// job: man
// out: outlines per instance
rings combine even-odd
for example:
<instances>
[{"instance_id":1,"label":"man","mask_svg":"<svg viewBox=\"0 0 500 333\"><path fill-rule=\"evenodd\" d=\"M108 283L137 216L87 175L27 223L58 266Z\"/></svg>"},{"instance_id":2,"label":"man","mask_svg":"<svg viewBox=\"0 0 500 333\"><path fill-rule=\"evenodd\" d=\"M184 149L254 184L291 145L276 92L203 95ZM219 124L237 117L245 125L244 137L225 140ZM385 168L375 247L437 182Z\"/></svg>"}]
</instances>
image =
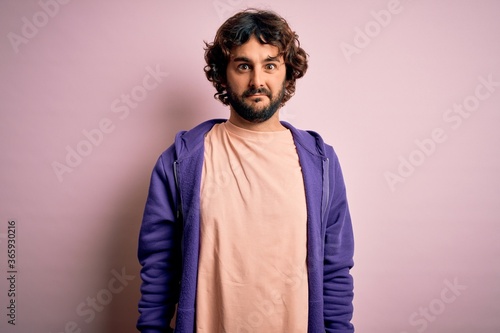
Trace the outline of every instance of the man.
<instances>
[{"instance_id":1,"label":"man","mask_svg":"<svg viewBox=\"0 0 500 333\"><path fill-rule=\"evenodd\" d=\"M353 265L353 234L341 169L332 147L324 143L319 134L299 130L287 123L279 121L278 109L295 93L295 81L307 71L307 54L300 46L298 38L284 19L269 11L247 10L230 17L219 29L213 43L206 43L206 76L218 91L214 96L230 108L229 120L209 120L191 130L178 133L174 144L160 156L153 172L139 239L139 259L142 266L142 295L139 305L140 316L137 326L141 332L171 332L169 324L176 309L175 332L241 333L328 332L344 333L355 332L351 322L352 314L353 282L349 271Z\"/></svg>"}]
</instances>

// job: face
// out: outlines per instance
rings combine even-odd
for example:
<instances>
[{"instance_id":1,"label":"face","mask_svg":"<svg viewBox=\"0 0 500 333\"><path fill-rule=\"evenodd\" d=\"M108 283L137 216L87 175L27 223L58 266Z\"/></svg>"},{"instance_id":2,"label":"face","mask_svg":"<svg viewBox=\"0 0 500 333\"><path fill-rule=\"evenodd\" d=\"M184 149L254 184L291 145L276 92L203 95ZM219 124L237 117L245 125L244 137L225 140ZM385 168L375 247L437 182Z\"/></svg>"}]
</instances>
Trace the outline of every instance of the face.
<instances>
[{"instance_id":1,"label":"face","mask_svg":"<svg viewBox=\"0 0 500 333\"><path fill-rule=\"evenodd\" d=\"M278 48L269 44L261 44L254 35L244 44L234 48L231 52L230 60L227 69L227 83L226 87L228 94L228 98L231 106L232 116L241 118L252 123L261 123L272 119L279 122L277 111L281 104L285 93L286 75L286 66L282 56L278 56Z\"/></svg>"}]
</instances>

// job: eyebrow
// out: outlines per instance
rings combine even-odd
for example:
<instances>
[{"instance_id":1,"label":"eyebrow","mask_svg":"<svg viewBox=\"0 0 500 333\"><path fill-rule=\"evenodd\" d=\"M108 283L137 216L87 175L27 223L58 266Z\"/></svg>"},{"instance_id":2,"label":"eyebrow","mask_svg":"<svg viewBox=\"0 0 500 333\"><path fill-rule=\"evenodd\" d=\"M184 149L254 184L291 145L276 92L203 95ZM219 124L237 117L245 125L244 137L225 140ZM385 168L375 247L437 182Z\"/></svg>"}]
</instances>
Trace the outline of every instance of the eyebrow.
<instances>
[{"instance_id":1,"label":"eyebrow","mask_svg":"<svg viewBox=\"0 0 500 333\"><path fill-rule=\"evenodd\" d=\"M252 62L248 57L242 56L238 56L233 59L233 62L243 62L252 63ZM272 56L267 56L267 58L263 61L266 62L280 62L278 56L270 57Z\"/></svg>"}]
</instances>

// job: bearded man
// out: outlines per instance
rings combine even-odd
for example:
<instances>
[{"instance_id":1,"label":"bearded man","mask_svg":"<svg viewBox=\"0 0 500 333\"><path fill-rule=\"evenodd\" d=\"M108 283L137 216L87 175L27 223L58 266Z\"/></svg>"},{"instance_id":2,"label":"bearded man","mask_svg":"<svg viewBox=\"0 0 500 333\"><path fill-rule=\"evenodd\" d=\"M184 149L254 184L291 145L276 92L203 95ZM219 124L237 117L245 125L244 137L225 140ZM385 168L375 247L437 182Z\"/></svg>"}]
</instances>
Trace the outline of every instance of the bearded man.
<instances>
[{"instance_id":1,"label":"bearded man","mask_svg":"<svg viewBox=\"0 0 500 333\"><path fill-rule=\"evenodd\" d=\"M170 323L176 311L175 332L237 333L259 332L272 333L311 332L352 333L353 281L349 271L353 265L353 233L342 173L334 150L316 133L297 129L288 123L279 121L279 109L294 95L296 80L304 75L307 69L307 54L300 46L297 36L282 17L271 11L245 10L228 19L217 31L214 41L205 45L206 76L216 89L215 98L229 107L229 119L207 121L190 130L177 133L174 144L159 157L153 172L139 239L139 256L142 281L137 328L142 332L171 332Z\"/></svg>"}]
</instances>

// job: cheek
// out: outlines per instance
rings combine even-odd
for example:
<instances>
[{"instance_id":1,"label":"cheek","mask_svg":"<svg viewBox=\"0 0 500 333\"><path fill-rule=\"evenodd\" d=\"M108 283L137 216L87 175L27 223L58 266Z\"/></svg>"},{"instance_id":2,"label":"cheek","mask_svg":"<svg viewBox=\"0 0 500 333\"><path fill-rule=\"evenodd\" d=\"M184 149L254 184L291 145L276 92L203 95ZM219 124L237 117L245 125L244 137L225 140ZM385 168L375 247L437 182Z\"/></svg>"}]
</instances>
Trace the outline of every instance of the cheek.
<instances>
[{"instance_id":1,"label":"cheek","mask_svg":"<svg viewBox=\"0 0 500 333\"><path fill-rule=\"evenodd\" d=\"M280 92L283 89L287 87L288 87L289 81L286 81L286 77L284 75L283 77L275 78L277 79L273 81L273 91L276 93Z\"/></svg>"},{"instance_id":2,"label":"cheek","mask_svg":"<svg viewBox=\"0 0 500 333\"><path fill-rule=\"evenodd\" d=\"M234 76L228 75L226 85L230 86L233 91L238 92L244 91L246 87L245 80L240 76Z\"/></svg>"},{"instance_id":3,"label":"cheek","mask_svg":"<svg viewBox=\"0 0 500 333\"><path fill-rule=\"evenodd\" d=\"M283 85L286 85L287 79L286 70L284 70L276 77L274 82L275 86L279 86L280 90Z\"/></svg>"},{"instance_id":4,"label":"cheek","mask_svg":"<svg viewBox=\"0 0 500 333\"><path fill-rule=\"evenodd\" d=\"M233 88L235 88L235 77L234 73L230 70L228 69L226 72L226 79L224 83L224 86L229 86Z\"/></svg>"}]
</instances>

